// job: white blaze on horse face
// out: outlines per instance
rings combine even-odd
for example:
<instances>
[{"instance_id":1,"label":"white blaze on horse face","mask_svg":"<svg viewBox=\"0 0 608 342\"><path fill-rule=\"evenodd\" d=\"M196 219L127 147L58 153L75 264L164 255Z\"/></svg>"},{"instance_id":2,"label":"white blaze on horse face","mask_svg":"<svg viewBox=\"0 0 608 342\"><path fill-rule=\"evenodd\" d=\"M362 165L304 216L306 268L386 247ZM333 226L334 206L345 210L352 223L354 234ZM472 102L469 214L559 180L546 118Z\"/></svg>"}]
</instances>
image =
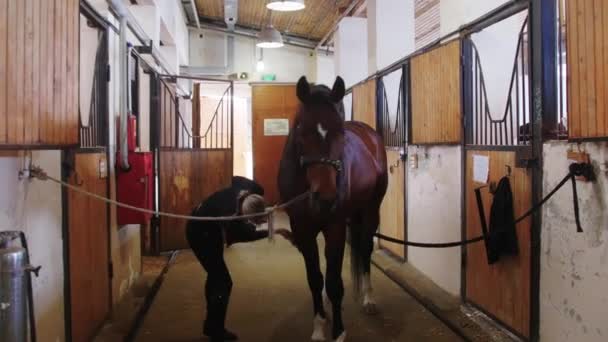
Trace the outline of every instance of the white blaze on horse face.
<instances>
[{"instance_id":1,"label":"white blaze on horse face","mask_svg":"<svg viewBox=\"0 0 608 342\"><path fill-rule=\"evenodd\" d=\"M322 138L325 139L328 131L322 127L321 123L318 123L317 125L317 129Z\"/></svg>"}]
</instances>

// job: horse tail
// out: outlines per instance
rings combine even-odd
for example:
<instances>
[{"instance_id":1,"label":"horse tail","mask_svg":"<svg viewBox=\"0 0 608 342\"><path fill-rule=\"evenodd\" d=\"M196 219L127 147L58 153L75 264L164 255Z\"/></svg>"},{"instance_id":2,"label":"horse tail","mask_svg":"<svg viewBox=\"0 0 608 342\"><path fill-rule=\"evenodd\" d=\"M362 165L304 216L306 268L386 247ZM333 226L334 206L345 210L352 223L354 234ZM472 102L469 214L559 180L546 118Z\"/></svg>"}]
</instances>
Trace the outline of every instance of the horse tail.
<instances>
[{"instance_id":1,"label":"horse tail","mask_svg":"<svg viewBox=\"0 0 608 342\"><path fill-rule=\"evenodd\" d=\"M366 241L363 226L362 226L360 217L356 217L358 222L351 221L348 225L348 240L350 247L350 258L351 274L353 286L353 293L356 299L359 297L361 290L362 275L364 274L365 266L364 258L365 242Z\"/></svg>"}]
</instances>

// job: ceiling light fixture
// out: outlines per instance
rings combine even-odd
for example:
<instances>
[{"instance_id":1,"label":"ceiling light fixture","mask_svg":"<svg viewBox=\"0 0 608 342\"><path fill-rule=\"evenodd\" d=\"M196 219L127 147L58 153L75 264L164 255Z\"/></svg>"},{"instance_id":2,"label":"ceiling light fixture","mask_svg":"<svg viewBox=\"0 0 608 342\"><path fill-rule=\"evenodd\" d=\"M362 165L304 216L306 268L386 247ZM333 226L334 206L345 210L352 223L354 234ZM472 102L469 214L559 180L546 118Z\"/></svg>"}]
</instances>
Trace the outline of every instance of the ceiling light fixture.
<instances>
[{"instance_id":1,"label":"ceiling light fixture","mask_svg":"<svg viewBox=\"0 0 608 342\"><path fill-rule=\"evenodd\" d=\"M278 11L296 11L301 10L305 8L305 4L304 0L269 0L266 5L267 9Z\"/></svg>"},{"instance_id":2,"label":"ceiling light fixture","mask_svg":"<svg viewBox=\"0 0 608 342\"><path fill-rule=\"evenodd\" d=\"M261 48L279 48L283 46L283 40L280 32L273 27L272 24L268 24L259 32L258 37L258 41L257 46Z\"/></svg>"}]
</instances>

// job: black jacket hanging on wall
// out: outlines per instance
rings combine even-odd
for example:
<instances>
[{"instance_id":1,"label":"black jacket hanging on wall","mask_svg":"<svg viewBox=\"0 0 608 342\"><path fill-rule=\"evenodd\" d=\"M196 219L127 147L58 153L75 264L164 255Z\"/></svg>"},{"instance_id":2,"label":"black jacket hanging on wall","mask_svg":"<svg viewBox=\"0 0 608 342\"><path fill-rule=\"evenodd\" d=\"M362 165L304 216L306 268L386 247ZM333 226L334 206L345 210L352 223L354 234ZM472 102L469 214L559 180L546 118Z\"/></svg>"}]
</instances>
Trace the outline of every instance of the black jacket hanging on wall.
<instances>
[{"instance_id":1,"label":"black jacket hanging on wall","mask_svg":"<svg viewBox=\"0 0 608 342\"><path fill-rule=\"evenodd\" d=\"M495 263L503 255L518 255L518 244L514 214L513 201L513 195L511 189L509 177L503 177L499 182L494 194L493 200L490 212L489 229L489 233L487 246L488 260L489 264Z\"/></svg>"}]
</instances>

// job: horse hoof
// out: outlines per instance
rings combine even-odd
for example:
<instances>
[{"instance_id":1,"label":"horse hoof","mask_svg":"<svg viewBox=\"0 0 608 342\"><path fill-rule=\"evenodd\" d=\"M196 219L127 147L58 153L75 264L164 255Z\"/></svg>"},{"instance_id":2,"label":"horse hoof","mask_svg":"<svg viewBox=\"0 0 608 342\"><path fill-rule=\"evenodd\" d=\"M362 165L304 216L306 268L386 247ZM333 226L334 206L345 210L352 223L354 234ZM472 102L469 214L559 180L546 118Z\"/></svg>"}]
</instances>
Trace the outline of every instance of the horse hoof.
<instances>
[{"instance_id":1,"label":"horse hoof","mask_svg":"<svg viewBox=\"0 0 608 342\"><path fill-rule=\"evenodd\" d=\"M365 302L364 300L363 308L364 312L369 315L376 315L378 312L377 304L374 301L370 300L366 300Z\"/></svg>"},{"instance_id":2,"label":"horse hoof","mask_svg":"<svg viewBox=\"0 0 608 342\"><path fill-rule=\"evenodd\" d=\"M346 339L346 331L343 331L341 335L336 339L335 338L334 342L344 342Z\"/></svg>"},{"instance_id":3,"label":"horse hoof","mask_svg":"<svg viewBox=\"0 0 608 342\"><path fill-rule=\"evenodd\" d=\"M325 341L325 335L324 330L327 320L319 315L316 315L313 321L313 333L311 339L313 341Z\"/></svg>"}]
</instances>

